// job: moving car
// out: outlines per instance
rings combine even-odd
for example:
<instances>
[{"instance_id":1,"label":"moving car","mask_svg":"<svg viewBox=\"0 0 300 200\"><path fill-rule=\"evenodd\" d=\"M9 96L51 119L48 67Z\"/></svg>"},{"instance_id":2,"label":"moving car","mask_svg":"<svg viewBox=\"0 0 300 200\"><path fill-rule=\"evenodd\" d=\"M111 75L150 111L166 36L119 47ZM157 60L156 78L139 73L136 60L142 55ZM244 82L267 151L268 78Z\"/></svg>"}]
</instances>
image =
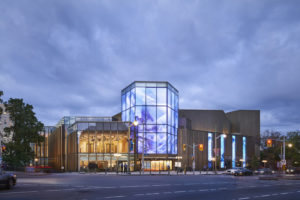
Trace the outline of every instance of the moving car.
<instances>
[{"instance_id":1,"label":"moving car","mask_svg":"<svg viewBox=\"0 0 300 200\"><path fill-rule=\"evenodd\" d=\"M0 186L4 186L8 189L12 188L15 184L16 186L16 175L9 173L4 172L1 167L0 169Z\"/></svg>"},{"instance_id":2,"label":"moving car","mask_svg":"<svg viewBox=\"0 0 300 200\"><path fill-rule=\"evenodd\" d=\"M232 175L238 170L243 169L242 167L237 167L230 169L226 170L225 174Z\"/></svg>"},{"instance_id":3,"label":"moving car","mask_svg":"<svg viewBox=\"0 0 300 200\"><path fill-rule=\"evenodd\" d=\"M254 174L259 175L271 175L275 173L275 171L274 171L269 168L264 168L260 169L256 170L255 169Z\"/></svg>"},{"instance_id":4,"label":"moving car","mask_svg":"<svg viewBox=\"0 0 300 200\"><path fill-rule=\"evenodd\" d=\"M253 175L253 172L251 170L244 168L240 169L237 169L239 170L235 171L233 175L236 176L248 176Z\"/></svg>"},{"instance_id":5,"label":"moving car","mask_svg":"<svg viewBox=\"0 0 300 200\"><path fill-rule=\"evenodd\" d=\"M300 172L300 167L289 167L291 168L287 168L286 171L287 174L299 174Z\"/></svg>"}]
</instances>

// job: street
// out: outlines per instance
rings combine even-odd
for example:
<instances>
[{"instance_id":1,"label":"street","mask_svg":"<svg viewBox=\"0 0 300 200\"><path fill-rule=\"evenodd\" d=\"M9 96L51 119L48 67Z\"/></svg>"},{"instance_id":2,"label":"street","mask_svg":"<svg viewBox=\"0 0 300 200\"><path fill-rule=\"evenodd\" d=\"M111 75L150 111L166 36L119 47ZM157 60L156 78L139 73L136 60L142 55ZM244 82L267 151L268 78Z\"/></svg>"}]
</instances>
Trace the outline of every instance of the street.
<instances>
[{"instance_id":1,"label":"street","mask_svg":"<svg viewBox=\"0 0 300 200\"><path fill-rule=\"evenodd\" d=\"M71 199L85 200L100 199L191 199L241 199L299 199L300 191L300 180L258 180L258 176L242 177L238 177L223 175L191 175L169 176L165 175L145 176L132 176L93 174L64 173L66 174L53 174L41 176L18 178L18 184L11 190L0 189L0 200L9 199Z\"/></svg>"}]
</instances>

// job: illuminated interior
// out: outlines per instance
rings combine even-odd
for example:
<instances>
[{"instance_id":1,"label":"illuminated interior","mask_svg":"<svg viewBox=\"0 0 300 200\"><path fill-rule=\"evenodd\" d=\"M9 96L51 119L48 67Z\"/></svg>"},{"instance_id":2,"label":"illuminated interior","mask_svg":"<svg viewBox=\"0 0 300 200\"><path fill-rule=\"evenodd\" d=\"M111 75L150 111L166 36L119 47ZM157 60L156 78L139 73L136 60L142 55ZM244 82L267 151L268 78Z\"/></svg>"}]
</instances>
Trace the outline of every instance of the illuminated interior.
<instances>
[{"instance_id":1,"label":"illuminated interior","mask_svg":"<svg viewBox=\"0 0 300 200\"><path fill-rule=\"evenodd\" d=\"M159 83L161 82L136 82L131 85L122 91L122 121L129 121L133 122L136 118L139 123L137 133L137 139L138 153L157 154L177 154L177 139L178 117L178 91L169 84L165 82ZM131 136L133 138L133 130Z\"/></svg>"}]
</instances>

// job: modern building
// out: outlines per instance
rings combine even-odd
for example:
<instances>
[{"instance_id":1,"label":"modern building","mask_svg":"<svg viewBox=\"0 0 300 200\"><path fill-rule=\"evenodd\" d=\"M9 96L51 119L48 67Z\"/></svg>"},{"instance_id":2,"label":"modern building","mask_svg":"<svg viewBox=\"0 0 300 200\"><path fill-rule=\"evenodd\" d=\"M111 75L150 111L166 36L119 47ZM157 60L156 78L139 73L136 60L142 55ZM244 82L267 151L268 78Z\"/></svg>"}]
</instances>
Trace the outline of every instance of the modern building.
<instances>
[{"instance_id":1,"label":"modern building","mask_svg":"<svg viewBox=\"0 0 300 200\"><path fill-rule=\"evenodd\" d=\"M36 166L48 166L48 140L49 136L55 129L55 127L53 126L45 126L43 130L39 134L44 137L44 141L39 144L33 143L31 143L31 147L34 152L34 159L31 164L31 165Z\"/></svg>"},{"instance_id":2,"label":"modern building","mask_svg":"<svg viewBox=\"0 0 300 200\"><path fill-rule=\"evenodd\" d=\"M172 170L177 168L198 170L224 168L239 166L247 166L250 160L255 156L259 157L260 110L242 110L226 113L221 110L185 110L179 108L179 91L168 82L136 81L121 90L121 112L111 117L63 117L48 137L48 164L57 170L67 171L104 170L118 171L123 170L125 166L130 166L130 170ZM134 121L138 122L138 126L133 126ZM130 159L130 165L127 164Z\"/></svg>"},{"instance_id":3,"label":"modern building","mask_svg":"<svg viewBox=\"0 0 300 200\"><path fill-rule=\"evenodd\" d=\"M195 160L195 170L212 169L222 169L240 166L246 167L249 162L254 156L259 157L260 129L260 110L242 110L226 113L221 110L179 110L178 153L179 161L182 168L193 169L193 160ZM185 152L183 150L183 144L187 144ZM195 153L193 153L193 145L195 145Z\"/></svg>"}]
</instances>

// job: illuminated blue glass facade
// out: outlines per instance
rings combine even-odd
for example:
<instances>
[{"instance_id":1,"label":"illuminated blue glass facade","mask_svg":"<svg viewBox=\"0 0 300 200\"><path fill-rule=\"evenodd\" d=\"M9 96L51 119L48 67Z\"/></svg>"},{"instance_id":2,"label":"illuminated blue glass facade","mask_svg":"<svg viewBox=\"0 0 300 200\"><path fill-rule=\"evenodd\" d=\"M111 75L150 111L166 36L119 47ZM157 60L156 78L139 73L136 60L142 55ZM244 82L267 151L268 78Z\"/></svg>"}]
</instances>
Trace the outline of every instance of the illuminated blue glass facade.
<instances>
[{"instance_id":1,"label":"illuminated blue glass facade","mask_svg":"<svg viewBox=\"0 0 300 200\"><path fill-rule=\"evenodd\" d=\"M225 146L224 135L221 135L220 140L220 146L221 154L220 152L221 155L220 160L221 168L224 168L224 163L225 159L224 158Z\"/></svg>"},{"instance_id":2,"label":"illuminated blue glass facade","mask_svg":"<svg viewBox=\"0 0 300 200\"><path fill-rule=\"evenodd\" d=\"M235 165L236 161L236 136L232 136L232 166L233 168L237 165Z\"/></svg>"},{"instance_id":3,"label":"illuminated blue glass facade","mask_svg":"<svg viewBox=\"0 0 300 200\"><path fill-rule=\"evenodd\" d=\"M208 133L208 167L211 168L212 166L212 133Z\"/></svg>"},{"instance_id":4,"label":"illuminated blue glass facade","mask_svg":"<svg viewBox=\"0 0 300 200\"><path fill-rule=\"evenodd\" d=\"M246 167L246 137L243 137L243 167Z\"/></svg>"},{"instance_id":5,"label":"illuminated blue glass facade","mask_svg":"<svg viewBox=\"0 0 300 200\"><path fill-rule=\"evenodd\" d=\"M178 111L179 101L178 92L172 85L167 82L135 82L122 90L121 100L122 114L122 121L130 121L132 122L136 119L139 123L138 127L135 131L137 140L137 152L142 153L144 147L144 153L151 154L177 154L177 140L178 118ZM131 134L133 138L133 130Z\"/></svg>"}]
</instances>

